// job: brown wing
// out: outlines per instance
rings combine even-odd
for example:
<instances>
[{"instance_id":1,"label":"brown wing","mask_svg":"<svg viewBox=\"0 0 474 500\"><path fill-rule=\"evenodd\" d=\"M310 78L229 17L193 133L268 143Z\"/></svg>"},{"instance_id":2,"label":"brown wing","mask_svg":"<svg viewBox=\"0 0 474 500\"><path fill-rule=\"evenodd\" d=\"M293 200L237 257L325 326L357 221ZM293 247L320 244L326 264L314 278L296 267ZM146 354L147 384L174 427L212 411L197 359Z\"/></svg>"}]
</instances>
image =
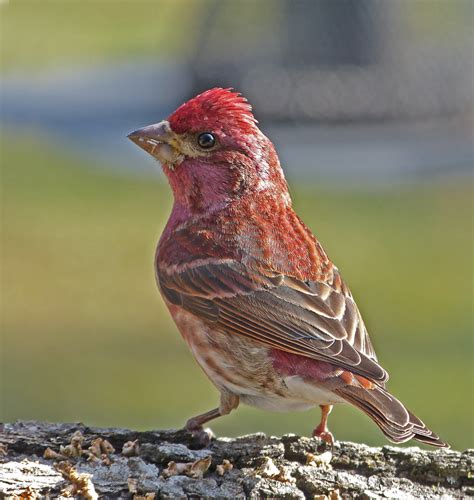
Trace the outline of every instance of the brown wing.
<instances>
[{"instance_id":1,"label":"brown wing","mask_svg":"<svg viewBox=\"0 0 474 500\"><path fill-rule=\"evenodd\" d=\"M356 305L347 289L338 275L337 279L343 286L336 287L326 283L303 281L273 272L250 269L234 261L224 261L218 264L206 264L170 274L158 270L158 280L163 293L170 302L180 306L223 331L248 337L269 347L328 362L381 384L389 378L386 371L378 364L366 330Z\"/></svg>"}]
</instances>

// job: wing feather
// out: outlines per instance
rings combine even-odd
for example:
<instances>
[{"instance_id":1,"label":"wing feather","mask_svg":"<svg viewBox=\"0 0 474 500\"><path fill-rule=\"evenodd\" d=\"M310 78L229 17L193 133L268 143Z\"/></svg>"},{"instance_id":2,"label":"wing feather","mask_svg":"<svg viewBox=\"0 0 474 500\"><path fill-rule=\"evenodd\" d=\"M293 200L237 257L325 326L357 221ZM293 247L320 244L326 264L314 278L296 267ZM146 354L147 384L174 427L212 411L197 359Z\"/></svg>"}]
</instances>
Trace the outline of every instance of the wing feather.
<instances>
[{"instance_id":1,"label":"wing feather","mask_svg":"<svg viewBox=\"0 0 474 500\"><path fill-rule=\"evenodd\" d=\"M337 288L321 282L300 280L264 269L251 269L232 260L219 263L197 265L186 270L172 272L158 271L158 281L166 299L226 332L244 336L270 347L319 360L323 360L367 378L381 385L388 379L388 375L378 363L360 314L346 286L338 274L333 280Z\"/></svg>"}]
</instances>

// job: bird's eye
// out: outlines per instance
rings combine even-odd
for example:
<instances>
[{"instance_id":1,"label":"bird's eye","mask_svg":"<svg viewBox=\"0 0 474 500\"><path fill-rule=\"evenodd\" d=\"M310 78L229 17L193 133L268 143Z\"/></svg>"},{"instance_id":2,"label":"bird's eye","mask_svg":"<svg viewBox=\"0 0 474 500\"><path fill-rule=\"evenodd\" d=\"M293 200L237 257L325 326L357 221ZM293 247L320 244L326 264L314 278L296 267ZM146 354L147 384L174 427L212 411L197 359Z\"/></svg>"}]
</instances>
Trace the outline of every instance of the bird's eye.
<instances>
[{"instance_id":1,"label":"bird's eye","mask_svg":"<svg viewBox=\"0 0 474 500\"><path fill-rule=\"evenodd\" d=\"M216 139L214 135L212 133L208 132L203 132L205 133L202 133L198 136L197 141L200 147L204 149L208 149L212 148L215 144L216 143Z\"/></svg>"}]
</instances>

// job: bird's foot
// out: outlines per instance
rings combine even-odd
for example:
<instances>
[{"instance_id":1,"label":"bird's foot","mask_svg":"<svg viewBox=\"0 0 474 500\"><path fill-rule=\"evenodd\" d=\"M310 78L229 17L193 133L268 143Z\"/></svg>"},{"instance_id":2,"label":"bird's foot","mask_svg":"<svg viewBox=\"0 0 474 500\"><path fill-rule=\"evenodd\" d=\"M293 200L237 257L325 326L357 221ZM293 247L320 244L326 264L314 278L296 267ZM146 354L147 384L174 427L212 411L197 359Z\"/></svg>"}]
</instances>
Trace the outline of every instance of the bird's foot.
<instances>
[{"instance_id":1,"label":"bird's foot","mask_svg":"<svg viewBox=\"0 0 474 500\"><path fill-rule=\"evenodd\" d=\"M193 437L197 442L198 445L204 448L208 446L213 438L215 438L214 434L210 428L204 428L196 419L192 418L193 419L188 420L184 428L191 433Z\"/></svg>"},{"instance_id":2,"label":"bird's foot","mask_svg":"<svg viewBox=\"0 0 474 500\"><path fill-rule=\"evenodd\" d=\"M332 433L326 428L320 429L319 425L313 432L312 435L319 438L325 442L332 447L334 446L334 437Z\"/></svg>"}]
</instances>

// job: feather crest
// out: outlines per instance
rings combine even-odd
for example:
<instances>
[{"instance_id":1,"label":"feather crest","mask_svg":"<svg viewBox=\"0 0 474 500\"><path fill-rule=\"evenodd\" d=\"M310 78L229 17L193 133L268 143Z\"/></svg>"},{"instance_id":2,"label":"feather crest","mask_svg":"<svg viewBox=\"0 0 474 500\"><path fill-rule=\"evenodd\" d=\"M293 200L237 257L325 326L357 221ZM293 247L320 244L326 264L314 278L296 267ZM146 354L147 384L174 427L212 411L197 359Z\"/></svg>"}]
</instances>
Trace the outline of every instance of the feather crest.
<instances>
[{"instance_id":1,"label":"feather crest","mask_svg":"<svg viewBox=\"0 0 474 500\"><path fill-rule=\"evenodd\" d=\"M169 116L168 120L172 129L177 133L191 133L217 130L221 130L225 127L230 127L239 129L243 132L248 133L255 131L257 122L253 115L251 106L245 97L229 88L213 88L200 94L181 105L178 109Z\"/></svg>"}]
</instances>

